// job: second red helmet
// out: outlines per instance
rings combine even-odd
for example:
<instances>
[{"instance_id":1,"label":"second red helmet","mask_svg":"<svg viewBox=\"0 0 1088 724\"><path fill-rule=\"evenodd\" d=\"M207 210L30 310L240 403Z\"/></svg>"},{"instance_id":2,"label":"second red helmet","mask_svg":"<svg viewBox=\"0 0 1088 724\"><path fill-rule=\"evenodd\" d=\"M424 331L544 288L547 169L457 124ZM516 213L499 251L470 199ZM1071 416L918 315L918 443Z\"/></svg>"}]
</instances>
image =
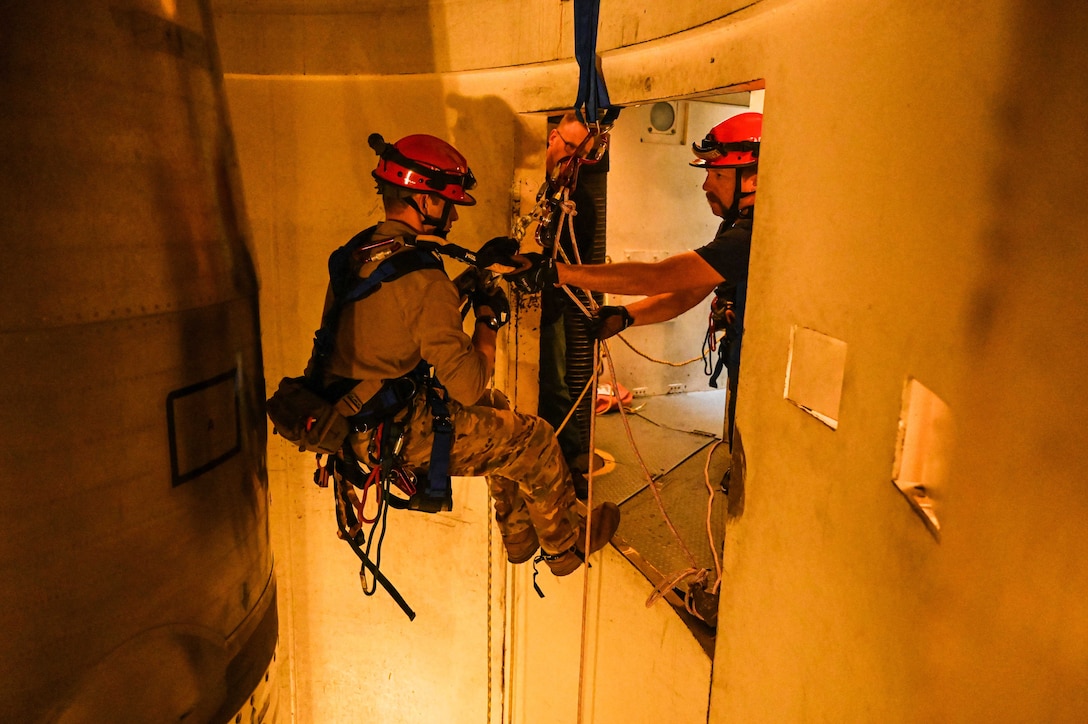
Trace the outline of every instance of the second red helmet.
<instances>
[{"instance_id":1,"label":"second red helmet","mask_svg":"<svg viewBox=\"0 0 1088 724\"><path fill-rule=\"evenodd\" d=\"M753 165L758 162L762 123L762 113L746 112L729 118L715 126L701 142L693 143L692 149L697 158L689 164L696 167L740 167Z\"/></svg>"}]
</instances>

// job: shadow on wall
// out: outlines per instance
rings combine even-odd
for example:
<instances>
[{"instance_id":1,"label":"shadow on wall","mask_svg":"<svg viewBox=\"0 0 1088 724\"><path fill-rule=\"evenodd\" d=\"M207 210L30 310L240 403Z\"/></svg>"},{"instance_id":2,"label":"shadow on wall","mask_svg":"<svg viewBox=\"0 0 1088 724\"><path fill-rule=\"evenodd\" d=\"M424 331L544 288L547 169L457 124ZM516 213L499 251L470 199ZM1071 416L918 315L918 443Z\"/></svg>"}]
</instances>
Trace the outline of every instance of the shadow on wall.
<instances>
[{"instance_id":1,"label":"shadow on wall","mask_svg":"<svg viewBox=\"0 0 1088 724\"><path fill-rule=\"evenodd\" d=\"M465 245L476 247L494 236L510 234L513 215L515 173L519 169L540 167L543 178L543 154L546 141L542 125L539 137L533 139L533 129L530 121L513 110L506 101L495 96L474 97L452 94L446 97L447 106L457 114L450 126L450 141L467 156L480 184L474 192L478 200L478 208L487 212L487 220L477 241Z\"/></svg>"},{"instance_id":2,"label":"shadow on wall","mask_svg":"<svg viewBox=\"0 0 1088 724\"><path fill-rule=\"evenodd\" d=\"M528 134L528 124L503 100L494 96L475 98L457 94L445 95L441 81L422 85L387 87L383 80L376 89L372 84L344 84L340 110L344 115L344 128L354 130L344 141L343 151L351 160L351 174L364 206L356 216L361 228L381 214L381 208L371 174L377 159L366 140L371 133L380 133L389 143L415 133L430 134L448 141L465 156L479 184L472 192L477 200L476 206L459 209L460 217L451 234L451 240L474 250L489 238L510 233L512 190L515 169L534 163L535 154L541 157L537 164L542 166L544 137L536 141L537 150L523 140Z\"/></svg>"},{"instance_id":3,"label":"shadow on wall","mask_svg":"<svg viewBox=\"0 0 1088 724\"><path fill-rule=\"evenodd\" d=\"M1083 533L1088 501L1083 479L1087 460L1081 440L1086 424L1083 329L1088 320L1083 284L1088 258L1083 242L1088 220L1081 197L1088 178L1084 163L1069 163L1088 154L1084 120L1088 105L1083 79L1088 60L1085 39L1088 9L1081 3L1020 4L1004 68L1006 91L994 104L996 158L992 167L988 226L977 240L984 254L967 320L966 356L959 398L961 433L951 458L949 517L956 525L943 540L938 582L943 595L937 600L927 641L936 681L944 682L940 698L960 702L960 720L1010 719L1084 722L1088 706L1088 692L1083 685L1088 645L1083 603L1088 592L1088 570L1084 566ZM1023 155L1025 143L1033 149L1030 163Z\"/></svg>"}]
</instances>

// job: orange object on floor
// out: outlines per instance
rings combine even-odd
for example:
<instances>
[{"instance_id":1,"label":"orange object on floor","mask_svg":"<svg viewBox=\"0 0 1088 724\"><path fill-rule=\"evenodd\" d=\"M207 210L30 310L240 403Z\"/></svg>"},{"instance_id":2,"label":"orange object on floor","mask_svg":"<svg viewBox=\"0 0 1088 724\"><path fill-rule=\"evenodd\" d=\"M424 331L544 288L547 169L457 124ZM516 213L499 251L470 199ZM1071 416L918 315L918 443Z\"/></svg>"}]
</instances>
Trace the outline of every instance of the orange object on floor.
<instances>
[{"instance_id":1,"label":"orange object on floor","mask_svg":"<svg viewBox=\"0 0 1088 724\"><path fill-rule=\"evenodd\" d=\"M602 414L619 409L619 405L627 406L631 404L633 397L632 393L619 383L616 383L614 390L611 383L598 384L595 410L597 414Z\"/></svg>"}]
</instances>

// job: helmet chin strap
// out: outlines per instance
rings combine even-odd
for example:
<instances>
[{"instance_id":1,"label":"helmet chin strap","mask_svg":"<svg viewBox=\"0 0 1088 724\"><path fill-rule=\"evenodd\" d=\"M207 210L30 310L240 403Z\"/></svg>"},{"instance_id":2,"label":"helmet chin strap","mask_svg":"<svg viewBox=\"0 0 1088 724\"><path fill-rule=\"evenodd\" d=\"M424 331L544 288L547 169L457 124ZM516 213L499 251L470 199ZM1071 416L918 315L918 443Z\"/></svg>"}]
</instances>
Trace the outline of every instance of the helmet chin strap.
<instances>
[{"instance_id":1,"label":"helmet chin strap","mask_svg":"<svg viewBox=\"0 0 1088 724\"><path fill-rule=\"evenodd\" d=\"M732 203L726 214L725 219L730 223L735 222L739 217L751 215L753 207L748 207L741 210L740 201L745 197L751 195L756 192L743 192L741 186L742 166L735 169L735 183Z\"/></svg>"},{"instance_id":2,"label":"helmet chin strap","mask_svg":"<svg viewBox=\"0 0 1088 724\"><path fill-rule=\"evenodd\" d=\"M423 211L420 205L416 203L415 199L408 197L404 201L415 210L421 216L421 224L434 227L431 235L445 239L448 233L447 226L452 209L453 203L446 199L442 199L443 205L442 215L439 217L430 216Z\"/></svg>"}]
</instances>

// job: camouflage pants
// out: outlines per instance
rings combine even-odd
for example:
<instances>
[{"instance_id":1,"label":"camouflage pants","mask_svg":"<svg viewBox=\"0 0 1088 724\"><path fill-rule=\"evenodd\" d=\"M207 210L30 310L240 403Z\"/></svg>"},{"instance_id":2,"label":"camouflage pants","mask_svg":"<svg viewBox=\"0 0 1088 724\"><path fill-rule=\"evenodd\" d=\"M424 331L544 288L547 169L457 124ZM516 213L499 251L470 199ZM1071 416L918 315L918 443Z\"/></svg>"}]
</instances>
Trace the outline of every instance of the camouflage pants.
<instances>
[{"instance_id":1,"label":"camouflage pants","mask_svg":"<svg viewBox=\"0 0 1088 724\"><path fill-rule=\"evenodd\" d=\"M454 430L450 454L449 473L455 476L483 476L487 478L499 530L504 540L534 527L544 552L561 554L574 544L579 524L575 492L552 426L539 417L482 405L464 406L450 399L448 406ZM433 419L424 394L418 394L412 404L401 457L406 466L428 467L431 455ZM371 437L369 432L352 436L352 446L360 459L366 459Z\"/></svg>"}]
</instances>

